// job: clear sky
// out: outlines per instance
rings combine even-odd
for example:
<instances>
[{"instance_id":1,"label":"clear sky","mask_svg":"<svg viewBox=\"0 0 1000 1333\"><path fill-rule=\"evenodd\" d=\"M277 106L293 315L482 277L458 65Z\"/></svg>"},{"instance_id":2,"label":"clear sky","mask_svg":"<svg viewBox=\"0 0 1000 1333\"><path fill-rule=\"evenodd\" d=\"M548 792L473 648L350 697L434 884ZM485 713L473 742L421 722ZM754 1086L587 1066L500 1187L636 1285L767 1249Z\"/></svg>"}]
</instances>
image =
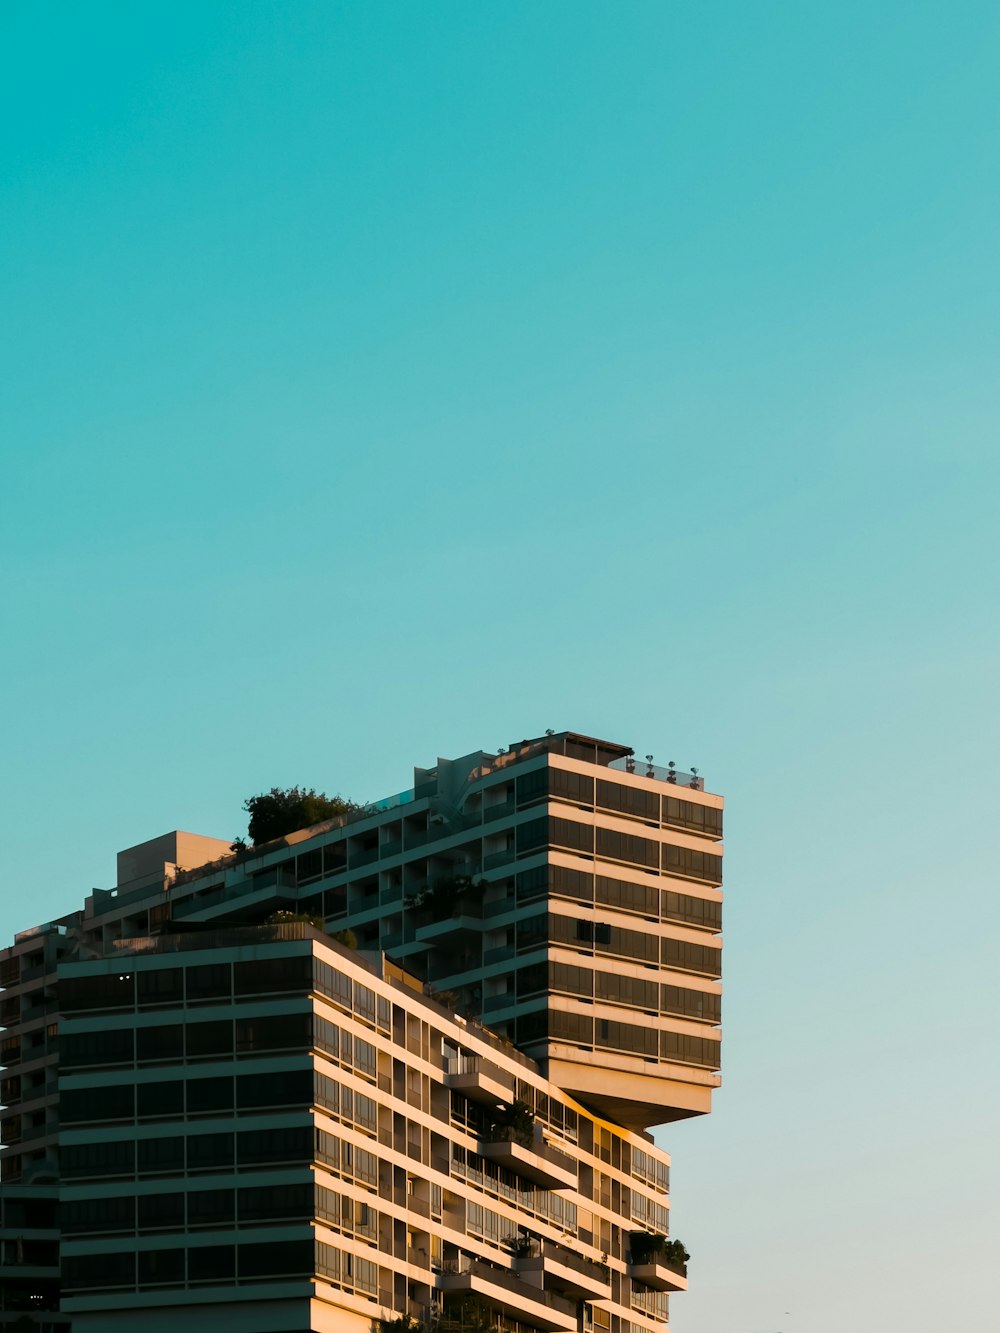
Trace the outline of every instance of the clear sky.
<instances>
[{"instance_id":1,"label":"clear sky","mask_svg":"<svg viewBox=\"0 0 1000 1333\"><path fill-rule=\"evenodd\" d=\"M1000 8L993 2L438 3L30 3L8 0L0 17L0 432L2 935L76 907L90 886L112 884L116 850L176 827L227 837L244 831L243 798L268 786L301 783L366 800L409 786L412 766L564 727L609 737L701 771L729 799L725 1084L712 1117L661 1134L674 1156L674 1229L693 1252L691 1292L672 1301L674 1333L985 1333L996 1329L997 1139L997 709Z\"/></svg>"}]
</instances>

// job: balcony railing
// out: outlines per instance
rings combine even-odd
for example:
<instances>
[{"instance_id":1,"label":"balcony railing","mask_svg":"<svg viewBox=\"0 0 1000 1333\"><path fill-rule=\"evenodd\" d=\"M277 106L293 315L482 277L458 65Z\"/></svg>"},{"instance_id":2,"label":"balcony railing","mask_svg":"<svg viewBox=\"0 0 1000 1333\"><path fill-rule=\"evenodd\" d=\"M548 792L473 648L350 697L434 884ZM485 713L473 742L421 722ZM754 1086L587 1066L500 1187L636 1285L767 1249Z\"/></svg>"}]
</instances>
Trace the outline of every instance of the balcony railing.
<instances>
[{"instance_id":1,"label":"balcony railing","mask_svg":"<svg viewBox=\"0 0 1000 1333\"><path fill-rule=\"evenodd\" d=\"M572 1330L577 1328L577 1303L557 1294L521 1280L512 1270L492 1266L481 1260L463 1256L456 1260L443 1262L438 1269L437 1286L442 1291L480 1296L490 1305L516 1317L520 1316L531 1324L544 1329Z\"/></svg>"},{"instance_id":2,"label":"balcony railing","mask_svg":"<svg viewBox=\"0 0 1000 1333\"><path fill-rule=\"evenodd\" d=\"M610 1294L610 1270L607 1265L590 1259L570 1249L567 1246L544 1240L536 1253L526 1255L518 1259L518 1271L523 1274L540 1274L547 1291L554 1286L578 1298L600 1299Z\"/></svg>"},{"instance_id":3,"label":"balcony railing","mask_svg":"<svg viewBox=\"0 0 1000 1333\"><path fill-rule=\"evenodd\" d=\"M528 1141L515 1127L496 1126L489 1135L480 1141L479 1150L483 1157L547 1188L573 1188L577 1182L577 1165L573 1158L549 1145L538 1133Z\"/></svg>"},{"instance_id":4,"label":"balcony railing","mask_svg":"<svg viewBox=\"0 0 1000 1333\"><path fill-rule=\"evenodd\" d=\"M488 871L507 864L515 859L515 849L512 847L485 856L483 860L483 870Z\"/></svg>"},{"instance_id":5,"label":"balcony railing","mask_svg":"<svg viewBox=\"0 0 1000 1333\"><path fill-rule=\"evenodd\" d=\"M514 800L510 799L502 803L483 807L483 823L490 822L515 814L517 808Z\"/></svg>"},{"instance_id":6,"label":"balcony railing","mask_svg":"<svg viewBox=\"0 0 1000 1333\"><path fill-rule=\"evenodd\" d=\"M685 772L670 766L665 768L645 759L637 759L634 755L612 760L607 767L639 776L654 779L667 784L691 788L693 790L704 790L704 778L695 772Z\"/></svg>"},{"instance_id":7,"label":"balcony railing","mask_svg":"<svg viewBox=\"0 0 1000 1333\"><path fill-rule=\"evenodd\" d=\"M445 1069L445 1082L450 1089L460 1092L471 1099L489 1105L497 1105L510 1101L513 1094L513 1078L491 1061L479 1056L461 1055L447 1059Z\"/></svg>"}]
</instances>

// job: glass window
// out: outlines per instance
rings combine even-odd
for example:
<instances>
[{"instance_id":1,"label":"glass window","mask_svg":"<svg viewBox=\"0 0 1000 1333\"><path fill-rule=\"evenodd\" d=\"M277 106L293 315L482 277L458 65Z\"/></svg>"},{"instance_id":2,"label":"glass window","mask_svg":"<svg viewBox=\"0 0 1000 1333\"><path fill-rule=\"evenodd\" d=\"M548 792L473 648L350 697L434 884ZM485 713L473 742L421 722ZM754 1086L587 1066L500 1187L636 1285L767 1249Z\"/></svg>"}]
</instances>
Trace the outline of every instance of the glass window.
<instances>
[{"instance_id":1,"label":"glass window","mask_svg":"<svg viewBox=\"0 0 1000 1333\"><path fill-rule=\"evenodd\" d=\"M601 808L654 824L658 823L660 814L660 798L658 793L606 781L597 780L597 803Z\"/></svg>"},{"instance_id":2,"label":"glass window","mask_svg":"<svg viewBox=\"0 0 1000 1333\"><path fill-rule=\"evenodd\" d=\"M237 1104L240 1110L267 1106L290 1106L299 1105L306 1108L312 1104L313 1094L313 1079L311 1069L264 1074L240 1075L237 1079Z\"/></svg>"},{"instance_id":3,"label":"glass window","mask_svg":"<svg viewBox=\"0 0 1000 1333\"><path fill-rule=\"evenodd\" d=\"M183 1114L183 1106L184 1084L179 1080L172 1080L137 1084L137 1112L139 1117L166 1117Z\"/></svg>"},{"instance_id":4,"label":"glass window","mask_svg":"<svg viewBox=\"0 0 1000 1333\"><path fill-rule=\"evenodd\" d=\"M132 1085L108 1085L100 1088L67 1090L61 1095L59 1105L60 1122L65 1125L83 1122L94 1122L130 1119L134 1116L134 1091Z\"/></svg>"},{"instance_id":5,"label":"glass window","mask_svg":"<svg viewBox=\"0 0 1000 1333\"><path fill-rule=\"evenodd\" d=\"M235 1275L236 1250L234 1246L207 1246L191 1247L188 1252L188 1278L191 1283L215 1282L224 1283L231 1282Z\"/></svg>"},{"instance_id":6,"label":"glass window","mask_svg":"<svg viewBox=\"0 0 1000 1333\"><path fill-rule=\"evenodd\" d=\"M179 1137L159 1137L139 1140L137 1144L137 1167L140 1175L159 1174L178 1174L184 1171L184 1139Z\"/></svg>"},{"instance_id":7,"label":"glass window","mask_svg":"<svg viewBox=\"0 0 1000 1333\"><path fill-rule=\"evenodd\" d=\"M137 1045L137 1057L138 1061L179 1060L183 1058L184 1044L184 1029L182 1024L171 1024L137 1029L136 1039Z\"/></svg>"},{"instance_id":8,"label":"glass window","mask_svg":"<svg viewBox=\"0 0 1000 1333\"><path fill-rule=\"evenodd\" d=\"M115 973L111 975L66 978L58 983L59 1004L64 1013L95 1009L130 1009L134 1007L135 989L135 975Z\"/></svg>"},{"instance_id":9,"label":"glass window","mask_svg":"<svg viewBox=\"0 0 1000 1333\"><path fill-rule=\"evenodd\" d=\"M187 996L189 1003L211 1000L227 1000L231 998L231 966L227 964L196 965L187 969Z\"/></svg>"},{"instance_id":10,"label":"glass window","mask_svg":"<svg viewBox=\"0 0 1000 1333\"><path fill-rule=\"evenodd\" d=\"M295 991L308 993L312 986L312 958L308 955L236 963L234 979L235 993L239 995Z\"/></svg>"},{"instance_id":11,"label":"glass window","mask_svg":"<svg viewBox=\"0 0 1000 1333\"><path fill-rule=\"evenodd\" d=\"M127 1063L132 1064L134 1057L134 1037L131 1029L124 1029L72 1034L68 1034L60 1039L61 1067L112 1065Z\"/></svg>"},{"instance_id":12,"label":"glass window","mask_svg":"<svg viewBox=\"0 0 1000 1333\"><path fill-rule=\"evenodd\" d=\"M226 1225L233 1222L235 1218L235 1191L231 1189L193 1190L188 1197L188 1225L192 1228Z\"/></svg>"},{"instance_id":13,"label":"glass window","mask_svg":"<svg viewBox=\"0 0 1000 1333\"><path fill-rule=\"evenodd\" d=\"M149 970L140 970L137 975L137 995L139 1005L158 1005L179 1003L183 995L183 971L179 968L160 968Z\"/></svg>"},{"instance_id":14,"label":"glass window","mask_svg":"<svg viewBox=\"0 0 1000 1333\"><path fill-rule=\"evenodd\" d=\"M263 1016L236 1020L236 1049L238 1053L274 1050L307 1049L312 1045L311 1026L311 1016L306 1013L274 1016Z\"/></svg>"},{"instance_id":15,"label":"glass window","mask_svg":"<svg viewBox=\"0 0 1000 1333\"><path fill-rule=\"evenodd\" d=\"M183 1248L159 1249L138 1251L138 1285L148 1287L162 1287L183 1284L185 1274L185 1252Z\"/></svg>"},{"instance_id":16,"label":"glass window","mask_svg":"<svg viewBox=\"0 0 1000 1333\"><path fill-rule=\"evenodd\" d=\"M220 1077L192 1079L187 1083L187 1109L189 1116L231 1110L234 1104L233 1097L233 1079L227 1075Z\"/></svg>"},{"instance_id":17,"label":"glass window","mask_svg":"<svg viewBox=\"0 0 1000 1333\"><path fill-rule=\"evenodd\" d=\"M138 1225L140 1230L166 1230L184 1227L184 1193L177 1192L138 1196L137 1202L138 1216Z\"/></svg>"},{"instance_id":18,"label":"glass window","mask_svg":"<svg viewBox=\"0 0 1000 1333\"><path fill-rule=\"evenodd\" d=\"M234 1161L234 1135L230 1132L191 1135L187 1141L187 1161L189 1170L223 1169L232 1165Z\"/></svg>"}]
</instances>

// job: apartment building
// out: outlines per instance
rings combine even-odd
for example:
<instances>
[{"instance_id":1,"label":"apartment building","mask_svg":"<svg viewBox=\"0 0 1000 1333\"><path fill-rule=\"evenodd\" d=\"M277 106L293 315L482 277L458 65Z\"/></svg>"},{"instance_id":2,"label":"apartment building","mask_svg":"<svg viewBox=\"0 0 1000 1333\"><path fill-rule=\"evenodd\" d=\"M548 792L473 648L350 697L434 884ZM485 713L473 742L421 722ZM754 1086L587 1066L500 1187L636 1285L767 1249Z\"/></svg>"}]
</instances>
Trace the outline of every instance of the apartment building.
<instances>
[{"instance_id":1,"label":"apartment building","mask_svg":"<svg viewBox=\"0 0 1000 1333\"><path fill-rule=\"evenodd\" d=\"M23 934L0 957L3 1046L0 1195L48 1224L22 1236L3 1219L4 1280L36 1258L24 1300L49 1329L154 1328L181 1313L260 1333L371 1327L373 1319L435 1319L454 1330L490 1327L631 1333L665 1327L668 1294L687 1285L669 1241L668 1162L646 1133L650 1126L707 1111L718 1080L722 802L694 776L636 761L627 747L563 732L418 770L408 791L266 845L232 852L226 842L174 832L120 854L117 888L90 894L81 911ZM307 915L325 925L267 923L277 910ZM24 1315L0 1310L0 1328Z\"/></svg>"}]
</instances>

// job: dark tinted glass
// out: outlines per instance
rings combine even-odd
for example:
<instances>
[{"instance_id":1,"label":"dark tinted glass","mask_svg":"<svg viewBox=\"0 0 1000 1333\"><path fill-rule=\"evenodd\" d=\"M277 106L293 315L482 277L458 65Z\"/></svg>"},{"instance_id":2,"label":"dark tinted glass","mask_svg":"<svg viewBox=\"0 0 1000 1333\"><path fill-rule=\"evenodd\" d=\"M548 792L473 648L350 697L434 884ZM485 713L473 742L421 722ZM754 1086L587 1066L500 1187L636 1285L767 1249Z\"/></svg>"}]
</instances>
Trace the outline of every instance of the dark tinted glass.
<instances>
[{"instance_id":1,"label":"dark tinted glass","mask_svg":"<svg viewBox=\"0 0 1000 1333\"><path fill-rule=\"evenodd\" d=\"M195 966L187 969L187 994L189 1002L213 999L228 1000L231 996L231 969L229 964L212 964Z\"/></svg>"},{"instance_id":2,"label":"dark tinted glass","mask_svg":"<svg viewBox=\"0 0 1000 1333\"><path fill-rule=\"evenodd\" d=\"M190 1080L187 1085L187 1110L190 1115L194 1115L226 1110L233 1108L233 1081L230 1076L219 1077Z\"/></svg>"},{"instance_id":3,"label":"dark tinted glass","mask_svg":"<svg viewBox=\"0 0 1000 1333\"><path fill-rule=\"evenodd\" d=\"M150 1230L167 1229L183 1227L185 1220L185 1199L183 1193L163 1193L140 1196L137 1200L139 1229Z\"/></svg>"},{"instance_id":4,"label":"dark tinted glass","mask_svg":"<svg viewBox=\"0 0 1000 1333\"><path fill-rule=\"evenodd\" d=\"M180 968L141 970L137 975L137 995L139 1005L178 1003L183 998L183 972Z\"/></svg>"},{"instance_id":5,"label":"dark tinted glass","mask_svg":"<svg viewBox=\"0 0 1000 1333\"><path fill-rule=\"evenodd\" d=\"M137 1059L143 1061L178 1059L183 1058L184 1042L184 1029L180 1023L160 1026L139 1028L136 1033Z\"/></svg>"},{"instance_id":6,"label":"dark tinted glass","mask_svg":"<svg viewBox=\"0 0 1000 1333\"><path fill-rule=\"evenodd\" d=\"M137 1085L137 1112L140 1117L164 1117L183 1114L183 1103L184 1085L179 1079L152 1083L142 1083Z\"/></svg>"}]
</instances>

